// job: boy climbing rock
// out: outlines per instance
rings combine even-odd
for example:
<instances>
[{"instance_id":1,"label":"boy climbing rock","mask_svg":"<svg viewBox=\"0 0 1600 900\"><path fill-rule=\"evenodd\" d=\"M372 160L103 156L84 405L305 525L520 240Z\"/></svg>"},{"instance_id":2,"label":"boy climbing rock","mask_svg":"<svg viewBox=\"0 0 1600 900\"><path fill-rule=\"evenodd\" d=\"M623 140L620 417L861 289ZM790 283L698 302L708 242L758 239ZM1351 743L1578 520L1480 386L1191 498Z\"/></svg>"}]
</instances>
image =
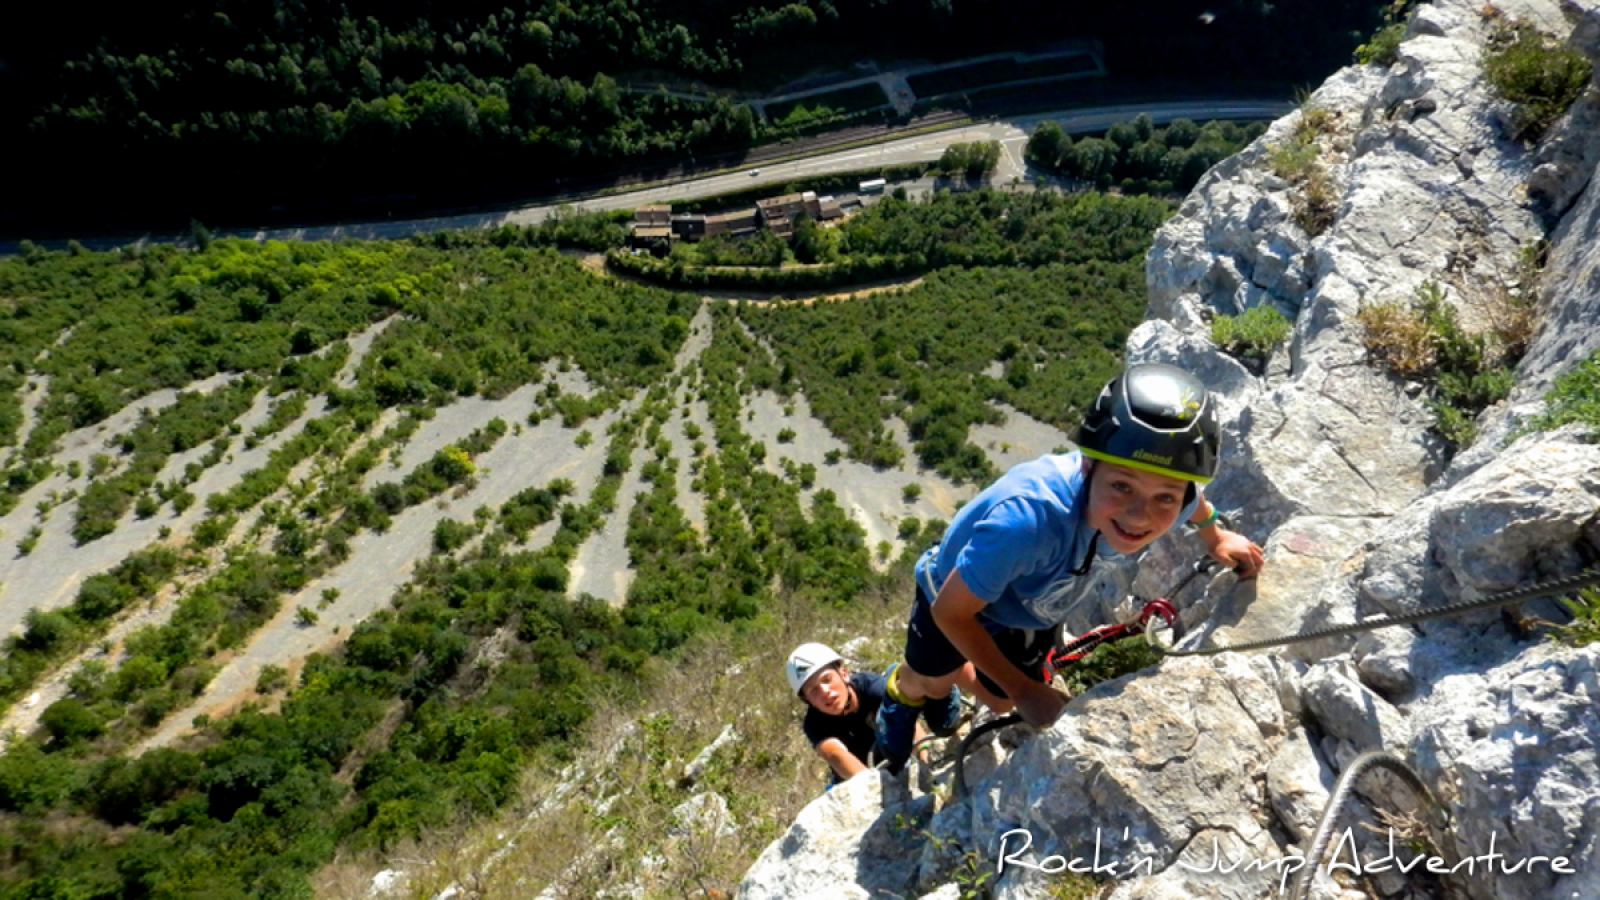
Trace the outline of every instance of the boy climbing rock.
<instances>
[{"instance_id":1,"label":"boy climbing rock","mask_svg":"<svg viewBox=\"0 0 1600 900\"><path fill-rule=\"evenodd\" d=\"M1028 724L1044 728L1056 720L1068 698L1042 682L1041 664L1062 622L1097 598L1100 570L1138 552L1182 521L1195 530L1212 557L1250 579L1263 567L1263 549L1225 526L1199 489L1216 473L1220 439L1212 397L1202 383L1186 370L1163 364L1134 365L1105 385L1080 425L1076 452L1046 456L1014 467L959 510L939 543L916 563L917 588L907 628L904 662L889 669L876 724L878 745L892 769L899 770L909 755L919 714L933 722L947 717L963 685L998 714L1015 708Z\"/></svg>"},{"instance_id":2,"label":"boy climbing rock","mask_svg":"<svg viewBox=\"0 0 1600 900\"><path fill-rule=\"evenodd\" d=\"M821 643L805 643L791 653L786 664L786 674L790 688L809 706L802 725L804 733L822 759L828 763L832 771L831 784L843 781L869 768L874 760L876 718L884 695L884 677L872 672L850 673L838 653Z\"/></svg>"}]
</instances>

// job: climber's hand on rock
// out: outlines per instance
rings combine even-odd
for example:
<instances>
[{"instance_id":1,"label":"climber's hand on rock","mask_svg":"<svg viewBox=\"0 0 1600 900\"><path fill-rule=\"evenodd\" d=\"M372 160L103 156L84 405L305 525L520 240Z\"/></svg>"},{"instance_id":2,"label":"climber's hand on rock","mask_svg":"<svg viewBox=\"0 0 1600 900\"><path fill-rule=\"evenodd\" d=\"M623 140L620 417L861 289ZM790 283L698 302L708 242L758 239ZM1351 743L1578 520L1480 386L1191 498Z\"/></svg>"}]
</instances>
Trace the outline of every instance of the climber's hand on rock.
<instances>
[{"instance_id":1,"label":"climber's hand on rock","mask_svg":"<svg viewBox=\"0 0 1600 900\"><path fill-rule=\"evenodd\" d=\"M1252 578L1259 574L1264 564L1264 552L1261 547L1241 534L1220 527L1215 529L1217 536L1214 543L1208 543L1208 551L1215 560L1225 566L1234 570L1242 580Z\"/></svg>"},{"instance_id":2,"label":"climber's hand on rock","mask_svg":"<svg viewBox=\"0 0 1600 900\"><path fill-rule=\"evenodd\" d=\"M1015 699L1016 704L1015 709L1028 724L1036 728L1047 728L1059 717L1069 699L1066 695L1047 685L1029 681L1029 687L1022 691Z\"/></svg>"}]
</instances>

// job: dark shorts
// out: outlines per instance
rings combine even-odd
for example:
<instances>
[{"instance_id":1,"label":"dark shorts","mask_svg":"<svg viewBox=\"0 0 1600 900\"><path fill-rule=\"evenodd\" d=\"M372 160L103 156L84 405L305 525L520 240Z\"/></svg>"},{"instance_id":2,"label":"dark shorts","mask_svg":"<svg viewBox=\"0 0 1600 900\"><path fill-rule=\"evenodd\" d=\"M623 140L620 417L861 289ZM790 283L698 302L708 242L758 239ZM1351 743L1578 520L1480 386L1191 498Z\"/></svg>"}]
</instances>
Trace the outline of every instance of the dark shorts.
<instances>
[{"instance_id":1,"label":"dark shorts","mask_svg":"<svg viewBox=\"0 0 1600 900\"><path fill-rule=\"evenodd\" d=\"M955 671L967 662L966 657L947 639L934 620L925 591L919 586L916 591L912 610L908 623L904 655L907 666L919 674L931 677L941 677ZM1041 683L1046 680L1043 667L1046 656L1057 642L1061 627L1038 631L986 625L1002 654L1025 674ZM991 678L979 671L978 679L988 690L1001 697L1007 696Z\"/></svg>"}]
</instances>

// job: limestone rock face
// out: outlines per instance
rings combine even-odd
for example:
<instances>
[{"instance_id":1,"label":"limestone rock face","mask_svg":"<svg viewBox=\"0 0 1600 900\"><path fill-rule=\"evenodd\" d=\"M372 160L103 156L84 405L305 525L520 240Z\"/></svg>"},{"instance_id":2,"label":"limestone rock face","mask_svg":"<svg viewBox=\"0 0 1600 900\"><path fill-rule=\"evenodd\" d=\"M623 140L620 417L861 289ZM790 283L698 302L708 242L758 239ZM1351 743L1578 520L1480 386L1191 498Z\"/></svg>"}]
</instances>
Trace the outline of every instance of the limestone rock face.
<instances>
[{"instance_id":1,"label":"limestone rock face","mask_svg":"<svg viewBox=\"0 0 1600 900\"><path fill-rule=\"evenodd\" d=\"M1160 677L1129 677L1097 687L1075 701L1060 721L1021 747L975 789L971 805L971 832L981 855L991 860L1022 847L1022 834L999 840L1020 828L1032 841L1022 860L1037 863L1053 855L1093 862L1098 851L1101 867L1115 866L1114 876L1169 870L1185 851L1196 869L1211 855L1213 835L1235 856L1276 859L1281 851L1262 822L1269 804L1261 775L1272 758L1272 746L1287 732L1274 686L1242 657L1174 660L1162 667ZM999 875L1000 896L1018 895L1048 880L1048 874L1013 865ZM1237 896L1252 896L1259 885L1246 878ZM1198 887L1186 896L1203 895Z\"/></svg>"},{"instance_id":2,"label":"limestone rock face","mask_svg":"<svg viewBox=\"0 0 1600 900\"><path fill-rule=\"evenodd\" d=\"M1585 529L1600 518L1600 446L1540 440L1531 437L1509 448L1505 453L1448 492L1433 512L1434 557L1441 563L1444 573L1467 598L1514 589L1533 571L1555 576L1582 568L1585 555L1592 559L1600 548L1585 537Z\"/></svg>"},{"instance_id":3,"label":"limestone rock face","mask_svg":"<svg viewBox=\"0 0 1600 900\"><path fill-rule=\"evenodd\" d=\"M1556 223L1550 237L1551 249L1540 295L1547 320L1521 366L1515 398L1524 399L1543 392L1556 375L1600 346L1600 329L1596 329L1591 307L1586 302L1600 286L1600 251L1594 239L1600 216L1600 193L1589 189L1600 160L1600 92L1592 85L1540 144L1536 167L1528 184L1528 195L1540 212ZM1590 0L1575 2L1562 2L1562 10L1574 23L1569 44L1593 61L1600 61L1600 5Z\"/></svg>"},{"instance_id":4,"label":"limestone rock face","mask_svg":"<svg viewBox=\"0 0 1600 900\"><path fill-rule=\"evenodd\" d=\"M1493 875L1463 880L1468 893L1477 900L1600 896L1600 872L1596 872L1600 786L1600 646L1577 651L1546 647L1528 651L1509 663L1482 673L1466 673L1442 679L1412 713L1419 730L1413 754L1425 779L1447 789L1456 823L1452 835L1455 850L1462 858L1489 852L1491 836L1511 864L1538 856L1567 856L1574 874L1556 874L1549 865L1533 864L1510 876L1497 867Z\"/></svg>"},{"instance_id":5,"label":"limestone rock face","mask_svg":"<svg viewBox=\"0 0 1600 900\"><path fill-rule=\"evenodd\" d=\"M1191 646L1231 644L1480 598L1600 564L1600 445L1579 427L1523 434L1552 382L1600 346L1600 92L1592 89L1536 148L1507 138L1511 107L1494 95L1482 72L1483 45L1495 19L1478 0L1437 0L1414 11L1395 64L1341 70L1251 146L1213 169L1158 232L1146 263L1149 309L1127 344L1128 361L1164 361L1194 370L1215 392L1225 440L1222 468L1206 495L1267 552L1268 569L1253 583L1225 573L1193 580L1178 598ZM994 873L993 896L1007 900L1058 897L1062 875L1044 863L1101 865L1115 899L1280 897L1287 867L1315 833L1336 779L1362 751L1385 749L1411 762L1451 816L1451 832L1430 836L1441 855L1460 860L1494 850L1518 870L1441 879L1382 874L1373 883L1386 900L1456 896L1517 899L1600 897L1600 647L1570 648L1527 631L1537 619L1566 620L1567 612L1548 598L1507 612L1488 610L1252 654L1173 659L1075 697L1060 721L1036 735L1018 725L973 756L970 793L932 812L891 787L847 786L883 813L915 807L928 840L885 836L871 809L856 810L839 832L873 836L848 846L819 828L837 800L821 799L759 861L743 896L959 896L956 865L973 855ZM1426 386L1397 379L1369 359L1358 314L1367 303L1409 300L1432 282L1469 328L1481 324L1513 283L1524 248L1548 237L1551 250L1539 293L1541 322L1508 401L1480 416L1478 441L1452 455L1434 430ZM1292 322L1291 338L1261 365L1245 365L1212 343L1210 321L1267 305ZM1497 15L1530 21L1600 60L1600 1L1506 0ZM1176 585L1200 549L1193 536L1168 534L1143 554L1133 591L1151 597ZM1336 821L1364 860L1381 856L1391 824L1360 803L1347 803ZM1382 774L1360 780L1354 794L1403 819L1422 815L1408 788ZM1327 195L1321 208L1309 202L1304 174L1287 169L1279 149L1296 141L1314 145ZM903 848L914 869L896 868L887 847ZM1126 615L1132 604L1106 604L1102 615Z\"/></svg>"},{"instance_id":6,"label":"limestone rock face","mask_svg":"<svg viewBox=\"0 0 1600 900\"><path fill-rule=\"evenodd\" d=\"M916 830L925 821L931 806L931 797L913 798L902 781L875 770L860 775L831 789L805 807L786 833L767 848L750 869L740 887L739 896L745 900L880 900L906 896L915 877L919 840Z\"/></svg>"}]
</instances>

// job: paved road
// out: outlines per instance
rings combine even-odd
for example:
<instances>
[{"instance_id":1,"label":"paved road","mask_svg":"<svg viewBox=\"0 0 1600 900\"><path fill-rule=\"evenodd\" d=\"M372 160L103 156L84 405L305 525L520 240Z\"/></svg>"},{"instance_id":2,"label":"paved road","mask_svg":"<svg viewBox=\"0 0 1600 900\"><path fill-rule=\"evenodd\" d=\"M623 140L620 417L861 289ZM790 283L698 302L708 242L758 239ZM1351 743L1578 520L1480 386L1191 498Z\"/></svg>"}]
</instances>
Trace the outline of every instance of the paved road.
<instances>
[{"instance_id":1,"label":"paved road","mask_svg":"<svg viewBox=\"0 0 1600 900\"><path fill-rule=\"evenodd\" d=\"M671 203L768 184L780 184L800 177L933 160L951 143L998 139L1005 149L1000 169L994 174L994 183L1009 183L1013 177L1029 177L1021 155L1022 145L1040 121L1056 120L1070 133L1098 132L1144 113L1159 125L1181 118L1251 120L1278 118L1292 109L1294 104L1276 99L1243 99L1237 100L1115 105L1013 116L850 150L836 151L787 162L763 164L758 170L744 170L633 191L594 197L571 205L589 211L629 209L648 204ZM510 211L308 227L228 231L219 233L261 240L315 240L399 238L438 231L496 227L503 224L529 225L545 221L559 205L533 205ZM126 239L83 240L91 249L108 249L128 243ZM0 255L18 252L16 242L0 242ZM147 238L163 242L185 240L187 235L166 235Z\"/></svg>"}]
</instances>

